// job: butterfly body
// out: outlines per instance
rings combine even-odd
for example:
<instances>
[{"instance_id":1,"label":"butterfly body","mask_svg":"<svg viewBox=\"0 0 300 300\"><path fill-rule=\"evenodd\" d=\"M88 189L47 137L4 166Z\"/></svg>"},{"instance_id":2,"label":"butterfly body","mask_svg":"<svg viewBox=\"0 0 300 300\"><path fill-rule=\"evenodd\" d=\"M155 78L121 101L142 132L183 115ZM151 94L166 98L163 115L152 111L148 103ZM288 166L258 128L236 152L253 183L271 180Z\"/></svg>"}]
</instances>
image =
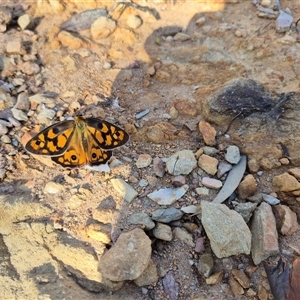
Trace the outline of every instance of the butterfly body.
<instances>
[{"instance_id":1,"label":"butterfly body","mask_svg":"<svg viewBox=\"0 0 300 300\"><path fill-rule=\"evenodd\" d=\"M129 136L124 130L117 126L106 121L96 118L89 118L77 117L73 120L63 121L50 126L45 129L29 140L25 146L26 150L33 154L50 156L52 160L64 167L73 168L80 167L87 164L94 166L106 163L112 155L111 150L124 144L129 140Z\"/></svg>"}]
</instances>

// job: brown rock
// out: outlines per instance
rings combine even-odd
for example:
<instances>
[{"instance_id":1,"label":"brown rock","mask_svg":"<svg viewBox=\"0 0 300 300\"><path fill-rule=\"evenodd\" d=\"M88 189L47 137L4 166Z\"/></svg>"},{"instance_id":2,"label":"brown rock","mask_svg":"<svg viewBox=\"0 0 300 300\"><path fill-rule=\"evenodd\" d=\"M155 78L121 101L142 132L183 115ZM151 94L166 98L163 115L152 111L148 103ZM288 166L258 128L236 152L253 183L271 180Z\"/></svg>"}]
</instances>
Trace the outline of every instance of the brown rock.
<instances>
[{"instance_id":1,"label":"brown rock","mask_svg":"<svg viewBox=\"0 0 300 300\"><path fill-rule=\"evenodd\" d=\"M267 300L268 298L268 293L265 287L261 285L259 285L258 290L258 295L257 295L259 300Z\"/></svg>"},{"instance_id":2,"label":"brown rock","mask_svg":"<svg viewBox=\"0 0 300 300\"><path fill-rule=\"evenodd\" d=\"M167 140L171 140L174 138L174 134L177 130L177 128L169 123L167 122L161 122L151 126L150 126L146 129L146 133L145 134L148 140L152 142L160 144L166 142Z\"/></svg>"},{"instance_id":3,"label":"brown rock","mask_svg":"<svg viewBox=\"0 0 300 300\"><path fill-rule=\"evenodd\" d=\"M279 161L282 165L288 165L290 163L289 159L284 157L285 158L280 158Z\"/></svg>"},{"instance_id":4,"label":"brown rock","mask_svg":"<svg viewBox=\"0 0 300 300\"><path fill-rule=\"evenodd\" d=\"M111 225L109 224L102 224L94 220L89 220L88 224L87 224L85 229L88 236L93 239L101 242L105 244L107 244L111 242L110 234L111 232Z\"/></svg>"},{"instance_id":5,"label":"brown rock","mask_svg":"<svg viewBox=\"0 0 300 300\"><path fill-rule=\"evenodd\" d=\"M165 71L160 69L161 70L157 70L155 77L158 80L164 82L169 82L171 77L169 73Z\"/></svg>"},{"instance_id":6,"label":"brown rock","mask_svg":"<svg viewBox=\"0 0 300 300\"><path fill-rule=\"evenodd\" d=\"M151 259L147 267L141 276L140 276L136 279L133 281L140 287L150 285L155 285L158 280L158 274L156 266L152 260Z\"/></svg>"},{"instance_id":7,"label":"brown rock","mask_svg":"<svg viewBox=\"0 0 300 300\"><path fill-rule=\"evenodd\" d=\"M214 274L207 278L206 279L206 284L213 285L218 284L222 281L224 272L222 271L220 272L214 273Z\"/></svg>"},{"instance_id":8,"label":"brown rock","mask_svg":"<svg viewBox=\"0 0 300 300\"><path fill-rule=\"evenodd\" d=\"M188 116L193 117L197 115L196 104L189 101L185 99L178 99L174 101L174 106L176 109L180 114Z\"/></svg>"},{"instance_id":9,"label":"brown rock","mask_svg":"<svg viewBox=\"0 0 300 300\"><path fill-rule=\"evenodd\" d=\"M238 295L242 295L244 294L244 290L240 284L235 280L233 276L230 276L229 279L229 284L236 298Z\"/></svg>"},{"instance_id":10,"label":"brown rock","mask_svg":"<svg viewBox=\"0 0 300 300\"><path fill-rule=\"evenodd\" d=\"M172 185L175 187L180 187L186 184L186 180L185 176L179 175L172 178Z\"/></svg>"},{"instance_id":11,"label":"brown rock","mask_svg":"<svg viewBox=\"0 0 300 300\"><path fill-rule=\"evenodd\" d=\"M216 135L216 131L215 128L210 125L210 123L204 121L200 121L199 124L199 130L203 137L205 144L210 146L214 146L216 143L215 139Z\"/></svg>"},{"instance_id":12,"label":"brown rock","mask_svg":"<svg viewBox=\"0 0 300 300\"><path fill-rule=\"evenodd\" d=\"M176 119L178 117L179 113L175 107L173 106L172 106L169 111L169 115L171 116L171 119Z\"/></svg>"},{"instance_id":13,"label":"brown rock","mask_svg":"<svg viewBox=\"0 0 300 300\"><path fill-rule=\"evenodd\" d=\"M248 161L248 165L250 172L255 173L258 171L260 166L256 159L253 158Z\"/></svg>"},{"instance_id":14,"label":"brown rock","mask_svg":"<svg viewBox=\"0 0 300 300\"><path fill-rule=\"evenodd\" d=\"M239 196L241 199L245 199L248 197L253 195L256 191L256 185L257 187L256 181L252 174L248 174L244 179L239 185L238 188L238 192Z\"/></svg>"},{"instance_id":15,"label":"brown rock","mask_svg":"<svg viewBox=\"0 0 300 300\"><path fill-rule=\"evenodd\" d=\"M215 175L217 171L218 161L216 158L209 156L205 154L202 154L199 158L198 162L198 166L202 169L207 173L211 175Z\"/></svg>"},{"instance_id":16,"label":"brown rock","mask_svg":"<svg viewBox=\"0 0 300 300\"><path fill-rule=\"evenodd\" d=\"M291 168L293 169L289 169L288 172L289 174L293 175L296 179L300 180L300 168Z\"/></svg>"},{"instance_id":17,"label":"brown rock","mask_svg":"<svg viewBox=\"0 0 300 300\"><path fill-rule=\"evenodd\" d=\"M147 167L151 164L152 160L152 157L148 154L140 154L137 161L136 160L136 164L137 168L143 168Z\"/></svg>"},{"instance_id":18,"label":"brown rock","mask_svg":"<svg viewBox=\"0 0 300 300\"><path fill-rule=\"evenodd\" d=\"M205 253L201 255L199 259L197 268L200 274L204 276L205 277L209 277L211 274L213 270L214 264L213 257L211 253Z\"/></svg>"},{"instance_id":19,"label":"brown rock","mask_svg":"<svg viewBox=\"0 0 300 300\"><path fill-rule=\"evenodd\" d=\"M250 278L253 274L258 268L259 267L255 266L251 265L253 266L247 266L245 272Z\"/></svg>"},{"instance_id":20,"label":"brown rock","mask_svg":"<svg viewBox=\"0 0 300 300\"><path fill-rule=\"evenodd\" d=\"M57 38L59 42L60 41L63 46L66 46L70 48L71 49L78 49L83 46L83 41L79 38L75 36L71 33L63 30L64 31L60 31Z\"/></svg>"},{"instance_id":21,"label":"brown rock","mask_svg":"<svg viewBox=\"0 0 300 300\"><path fill-rule=\"evenodd\" d=\"M237 280L240 285L244 288L249 288L250 286L250 280L243 271L237 269L233 269L232 272L233 277L234 275L235 280Z\"/></svg>"},{"instance_id":22,"label":"brown rock","mask_svg":"<svg viewBox=\"0 0 300 300\"><path fill-rule=\"evenodd\" d=\"M171 227L165 224L161 223L158 222L153 230L153 235L157 238L161 240L170 241L171 241L173 237Z\"/></svg>"},{"instance_id":23,"label":"brown rock","mask_svg":"<svg viewBox=\"0 0 300 300\"><path fill-rule=\"evenodd\" d=\"M300 189L300 184L295 177L286 172L282 174L274 177L272 182L274 186L276 189L277 190L284 192L289 192L294 191Z\"/></svg>"},{"instance_id":24,"label":"brown rock","mask_svg":"<svg viewBox=\"0 0 300 300\"><path fill-rule=\"evenodd\" d=\"M116 22L113 20L105 16L100 16L91 26L91 34L94 41L105 38L112 34L116 29Z\"/></svg>"},{"instance_id":25,"label":"brown rock","mask_svg":"<svg viewBox=\"0 0 300 300\"><path fill-rule=\"evenodd\" d=\"M27 61L29 62L24 62L21 67L21 69L25 74L30 75L36 74L40 72L40 68L38 64L31 62Z\"/></svg>"},{"instance_id":26,"label":"brown rock","mask_svg":"<svg viewBox=\"0 0 300 300\"><path fill-rule=\"evenodd\" d=\"M265 170L270 170L274 167L274 163L269 160L269 159L265 157L266 158L262 158L260 162L260 166Z\"/></svg>"},{"instance_id":27,"label":"brown rock","mask_svg":"<svg viewBox=\"0 0 300 300\"><path fill-rule=\"evenodd\" d=\"M99 271L101 272L102 276L111 280L115 281L134 280L141 276L147 267L150 261L151 255L151 241L142 229L137 228L129 232L121 234L116 242L101 258L99 262Z\"/></svg>"},{"instance_id":28,"label":"brown rock","mask_svg":"<svg viewBox=\"0 0 300 300\"><path fill-rule=\"evenodd\" d=\"M296 213L291 210L288 206L284 205L277 205L273 207L273 209L276 217L278 228L279 226L280 232L284 235L290 235L295 232L299 229L299 226L297 221L297 217Z\"/></svg>"},{"instance_id":29,"label":"brown rock","mask_svg":"<svg viewBox=\"0 0 300 300\"><path fill-rule=\"evenodd\" d=\"M9 41L6 46L6 52L9 54L18 54L22 55L26 54L26 51L24 47L23 46L22 40L18 38L15 39L10 41Z\"/></svg>"}]
</instances>

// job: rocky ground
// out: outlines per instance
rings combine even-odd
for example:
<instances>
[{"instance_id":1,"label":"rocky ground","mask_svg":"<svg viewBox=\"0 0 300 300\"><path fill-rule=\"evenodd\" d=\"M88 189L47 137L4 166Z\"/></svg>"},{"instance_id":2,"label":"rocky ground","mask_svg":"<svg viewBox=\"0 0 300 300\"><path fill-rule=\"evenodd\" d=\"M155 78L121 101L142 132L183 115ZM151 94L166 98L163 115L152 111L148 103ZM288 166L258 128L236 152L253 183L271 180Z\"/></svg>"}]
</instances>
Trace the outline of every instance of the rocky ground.
<instances>
[{"instance_id":1,"label":"rocky ground","mask_svg":"<svg viewBox=\"0 0 300 300\"><path fill-rule=\"evenodd\" d=\"M276 1L234 1L230 3L176 2L128 2L117 5L108 1L73 2L67 1L0 3L0 196L1 206L0 225L1 299L261 299L274 299L263 262L275 263L280 256L296 270L300 254L299 220L300 216L299 117L300 36L295 22L300 18L300 8L296 2L282 1L280 19ZM123 127L130 135L130 142L114 151L114 157L104 171L82 169L69 171L54 163L50 158L30 155L22 148L32 135L46 126L78 114L102 118ZM291 285L296 282L295 270Z\"/></svg>"}]
</instances>

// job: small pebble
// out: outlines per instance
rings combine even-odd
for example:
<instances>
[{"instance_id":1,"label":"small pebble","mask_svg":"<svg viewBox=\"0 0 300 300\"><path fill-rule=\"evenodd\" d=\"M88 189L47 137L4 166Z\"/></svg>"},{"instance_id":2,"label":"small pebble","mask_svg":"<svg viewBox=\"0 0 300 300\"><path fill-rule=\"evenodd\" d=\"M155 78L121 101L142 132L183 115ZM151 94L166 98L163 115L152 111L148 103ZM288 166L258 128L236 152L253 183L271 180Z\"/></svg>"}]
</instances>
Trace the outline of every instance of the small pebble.
<instances>
[{"instance_id":1,"label":"small pebble","mask_svg":"<svg viewBox=\"0 0 300 300\"><path fill-rule=\"evenodd\" d=\"M275 205L280 203L280 200L270 195L262 193L262 197L264 201L271 205Z\"/></svg>"},{"instance_id":2,"label":"small pebble","mask_svg":"<svg viewBox=\"0 0 300 300\"><path fill-rule=\"evenodd\" d=\"M209 195L209 189L205 187L199 187L195 189L197 194L200 195Z\"/></svg>"},{"instance_id":3,"label":"small pebble","mask_svg":"<svg viewBox=\"0 0 300 300\"><path fill-rule=\"evenodd\" d=\"M190 205L188 206L182 207L181 209L184 213L189 214L194 214L198 212L199 210L200 209L196 206L194 205Z\"/></svg>"},{"instance_id":4,"label":"small pebble","mask_svg":"<svg viewBox=\"0 0 300 300\"><path fill-rule=\"evenodd\" d=\"M200 27L203 26L206 20L205 17L200 17L200 18L196 20L195 24Z\"/></svg>"},{"instance_id":5,"label":"small pebble","mask_svg":"<svg viewBox=\"0 0 300 300\"><path fill-rule=\"evenodd\" d=\"M216 189L218 189L222 187L222 182L219 180L208 177L203 177L201 183L205 186L209 188Z\"/></svg>"},{"instance_id":6,"label":"small pebble","mask_svg":"<svg viewBox=\"0 0 300 300\"><path fill-rule=\"evenodd\" d=\"M229 163L236 164L240 161L240 152L238 147L236 146L229 146L225 155L225 158Z\"/></svg>"},{"instance_id":7,"label":"small pebble","mask_svg":"<svg viewBox=\"0 0 300 300\"><path fill-rule=\"evenodd\" d=\"M140 154L136 163L137 168L143 168L147 167L151 164L152 160L152 157L148 154Z\"/></svg>"},{"instance_id":8,"label":"small pebble","mask_svg":"<svg viewBox=\"0 0 300 300\"><path fill-rule=\"evenodd\" d=\"M4 125L0 123L0 136L4 135L8 133L8 128Z\"/></svg>"},{"instance_id":9,"label":"small pebble","mask_svg":"<svg viewBox=\"0 0 300 300\"><path fill-rule=\"evenodd\" d=\"M139 28L142 24L142 20L139 16L132 14L128 17L127 22L127 24L129 28L134 29L135 29Z\"/></svg>"},{"instance_id":10,"label":"small pebble","mask_svg":"<svg viewBox=\"0 0 300 300\"><path fill-rule=\"evenodd\" d=\"M112 65L110 62L106 62L103 64L103 68L107 70L111 69Z\"/></svg>"},{"instance_id":11,"label":"small pebble","mask_svg":"<svg viewBox=\"0 0 300 300\"><path fill-rule=\"evenodd\" d=\"M9 136L6 135L2 135L1 138L1 142L5 143L6 144L10 144L11 142L11 138L10 140Z\"/></svg>"},{"instance_id":12,"label":"small pebble","mask_svg":"<svg viewBox=\"0 0 300 300\"><path fill-rule=\"evenodd\" d=\"M58 193L64 189L64 186L58 183L56 183L52 181L48 182L45 186L44 191L45 194L54 194Z\"/></svg>"},{"instance_id":13,"label":"small pebble","mask_svg":"<svg viewBox=\"0 0 300 300\"><path fill-rule=\"evenodd\" d=\"M141 179L138 184L139 184L140 187L144 187L148 186L148 181L145 179Z\"/></svg>"},{"instance_id":14,"label":"small pebble","mask_svg":"<svg viewBox=\"0 0 300 300\"><path fill-rule=\"evenodd\" d=\"M140 112L135 115L135 118L138 120L142 118L148 114L149 114L150 110L149 109L145 109L147 110L144 110Z\"/></svg>"},{"instance_id":15,"label":"small pebble","mask_svg":"<svg viewBox=\"0 0 300 300\"><path fill-rule=\"evenodd\" d=\"M186 178L184 176L180 175L176 176L172 179L172 185L175 187L179 187L183 186L186 182Z\"/></svg>"}]
</instances>

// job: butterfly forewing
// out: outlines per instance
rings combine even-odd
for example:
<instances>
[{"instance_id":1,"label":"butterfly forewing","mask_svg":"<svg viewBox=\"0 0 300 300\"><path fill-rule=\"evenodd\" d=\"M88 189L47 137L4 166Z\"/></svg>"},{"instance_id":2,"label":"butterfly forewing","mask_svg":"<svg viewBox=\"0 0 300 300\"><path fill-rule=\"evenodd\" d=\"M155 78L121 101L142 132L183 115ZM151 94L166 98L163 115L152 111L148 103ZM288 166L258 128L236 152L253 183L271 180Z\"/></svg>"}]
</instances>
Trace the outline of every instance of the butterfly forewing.
<instances>
[{"instance_id":1,"label":"butterfly forewing","mask_svg":"<svg viewBox=\"0 0 300 300\"><path fill-rule=\"evenodd\" d=\"M25 145L25 149L33 154L46 155L50 156L53 161L64 167L71 168L81 167L87 164L94 166L105 164L112 157L112 151L108 151L125 144L129 140L129 136L124 130L117 126L106 121L95 118L89 118L85 119L81 117L77 117L73 120L63 121L48 127L35 136Z\"/></svg>"},{"instance_id":2,"label":"butterfly forewing","mask_svg":"<svg viewBox=\"0 0 300 300\"><path fill-rule=\"evenodd\" d=\"M41 155L56 156L63 154L66 150L72 138L74 131L74 123L72 119L68 121L63 121L50 126L43 130L32 138L33 139L29 140L25 146L25 149L33 154Z\"/></svg>"},{"instance_id":3,"label":"butterfly forewing","mask_svg":"<svg viewBox=\"0 0 300 300\"><path fill-rule=\"evenodd\" d=\"M98 145L103 149L108 150L116 148L125 144L129 139L129 135L124 130L117 126L111 123L95 118L88 118L87 120L86 118L87 127L89 131L92 135Z\"/></svg>"}]
</instances>

